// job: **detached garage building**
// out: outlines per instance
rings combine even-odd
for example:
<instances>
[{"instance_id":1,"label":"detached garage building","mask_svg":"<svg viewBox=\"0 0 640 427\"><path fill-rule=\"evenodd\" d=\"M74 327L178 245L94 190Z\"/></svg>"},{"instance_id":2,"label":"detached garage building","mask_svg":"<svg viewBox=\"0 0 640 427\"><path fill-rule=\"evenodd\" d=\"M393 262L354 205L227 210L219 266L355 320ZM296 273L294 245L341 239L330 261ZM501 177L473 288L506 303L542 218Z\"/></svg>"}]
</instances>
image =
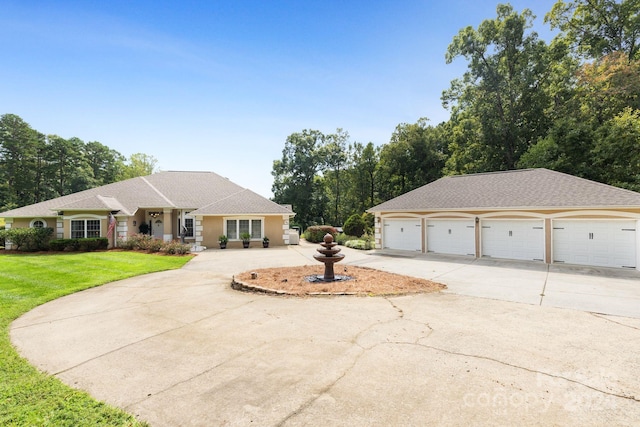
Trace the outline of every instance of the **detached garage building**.
<instances>
[{"instance_id":1,"label":"detached garage building","mask_svg":"<svg viewBox=\"0 0 640 427\"><path fill-rule=\"evenodd\" d=\"M543 262L640 269L640 247L640 193L635 192L541 168L445 177L374 207L368 211L375 214L376 248L386 249L524 260Z\"/></svg>"}]
</instances>

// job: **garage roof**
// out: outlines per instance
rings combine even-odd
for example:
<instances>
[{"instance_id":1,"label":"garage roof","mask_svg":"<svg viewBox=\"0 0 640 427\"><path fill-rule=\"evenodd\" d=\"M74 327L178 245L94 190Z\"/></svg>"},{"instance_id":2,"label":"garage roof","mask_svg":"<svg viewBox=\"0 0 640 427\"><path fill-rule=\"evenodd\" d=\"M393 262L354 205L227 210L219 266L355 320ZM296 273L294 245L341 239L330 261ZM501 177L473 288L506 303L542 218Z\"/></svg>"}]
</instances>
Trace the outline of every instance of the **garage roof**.
<instances>
[{"instance_id":1,"label":"garage roof","mask_svg":"<svg viewBox=\"0 0 640 427\"><path fill-rule=\"evenodd\" d=\"M489 209L575 208L640 207L640 193L631 191L562 173L542 168L451 176L447 176L369 209L368 212L395 211L434 210Z\"/></svg>"}]
</instances>

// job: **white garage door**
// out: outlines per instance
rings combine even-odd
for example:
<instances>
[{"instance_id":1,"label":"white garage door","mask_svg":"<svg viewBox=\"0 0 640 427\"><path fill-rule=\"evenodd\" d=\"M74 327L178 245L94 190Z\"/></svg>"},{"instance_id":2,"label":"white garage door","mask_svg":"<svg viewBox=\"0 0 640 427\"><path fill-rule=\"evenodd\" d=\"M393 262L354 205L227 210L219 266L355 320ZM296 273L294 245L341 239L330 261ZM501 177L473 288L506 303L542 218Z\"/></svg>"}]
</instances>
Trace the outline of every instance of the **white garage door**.
<instances>
[{"instance_id":1,"label":"white garage door","mask_svg":"<svg viewBox=\"0 0 640 427\"><path fill-rule=\"evenodd\" d=\"M422 237L421 224L421 220L417 219L385 219L383 229L383 248L417 251L422 251L421 243Z\"/></svg>"},{"instance_id":2,"label":"white garage door","mask_svg":"<svg viewBox=\"0 0 640 427\"><path fill-rule=\"evenodd\" d=\"M586 265L599 266L636 268L636 221L630 220L553 220L553 262L561 262Z\"/></svg>"},{"instance_id":3,"label":"white garage door","mask_svg":"<svg viewBox=\"0 0 640 427\"><path fill-rule=\"evenodd\" d=\"M544 261L544 225L543 220L483 220L481 229L482 255L491 257L511 259Z\"/></svg>"},{"instance_id":4,"label":"white garage door","mask_svg":"<svg viewBox=\"0 0 640 427\"><path fill-rule=\"evenodd\" d=\"M475 256L475 229L474 220L427 220L427 251L430 252L447 254L470 255Z\"/></svg>"}]
</instances>

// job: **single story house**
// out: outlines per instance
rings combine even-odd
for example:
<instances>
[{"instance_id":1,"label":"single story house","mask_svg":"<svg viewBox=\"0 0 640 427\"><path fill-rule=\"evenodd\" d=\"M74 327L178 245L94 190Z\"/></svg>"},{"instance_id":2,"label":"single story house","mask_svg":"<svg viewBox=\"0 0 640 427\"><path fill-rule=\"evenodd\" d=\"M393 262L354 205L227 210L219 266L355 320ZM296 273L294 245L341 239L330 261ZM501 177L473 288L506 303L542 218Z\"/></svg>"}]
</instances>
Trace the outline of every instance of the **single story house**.
<instances>
[{"instance_id":1,"label":"single story house","mask_svg":"<svg viewBox=\"0 0 640 427\"><path fill-rule=\"evenodd\" d=\"M376 247L421 252L464 255L478 258L489 257L544 262L640 269L640 193L541 168L500 172L447 176L369 209L375 216L375 231Z\"/></svg>"},{"instance_id":2,"label":"single story house","mask_svg":"<svg viewBox=\"0 0 640 427\"><path fill-rule=\"evenodd\" d=\"M295 215L289 206L279 205L212 172L165 171L146 176L129 179L0 213L5 219L7 228L18 227L50 227L54 229L54 236L60 238L108 237L110 247L117 246L117 240L139 232L141 224L147 224L151 234L157 238L169 241L180 238L184 233L185 242L192 244L195 250L217 246L219 236L225 234L229 240L229 247L241 247L240 235L244 232L250 232L252 241L262 241L263 237L268 237L271 245L285 245L289 243L289 221Z\"/></svg>"}]
</instances>

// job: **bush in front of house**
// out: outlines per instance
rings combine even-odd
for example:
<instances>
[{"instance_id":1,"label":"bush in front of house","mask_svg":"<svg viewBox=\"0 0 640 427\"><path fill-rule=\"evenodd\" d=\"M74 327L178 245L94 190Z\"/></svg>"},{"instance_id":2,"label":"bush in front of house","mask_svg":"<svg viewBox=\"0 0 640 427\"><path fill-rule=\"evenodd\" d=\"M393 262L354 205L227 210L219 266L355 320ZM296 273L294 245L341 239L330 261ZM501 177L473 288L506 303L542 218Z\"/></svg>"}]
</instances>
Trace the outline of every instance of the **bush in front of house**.
<instances>
[{"instance_id":1,"label":"bush in front of house","mask_svg":"<svg viewBox=\"0 0 640 427\"><path fill-rule=\"evenodd\" d=\"M70 252L77 251L79 247L78 239L55 239L50 242L50 250L53 251L60 251L58 252L65 251Z\"/></svg>"},{"instance_id":2,"label":"bush in front of house","mask_svg":"<svg viewBox=\"0 0 640 427\"><path fill-rule=\"evenodd\" d=\"M174 241L165 243L160 250L161 252L174 255L182 255L186 254L190 252L191 245L182 243L178 241Z\"/></svg>"},{"instance_id":3,"label":"bush in front of house","mask_svg":"<svg viewBox=\"0 0 640 427\"><path fill-rule=\"evenodd\" d=\"M128 236L127 240L117 240L117 247L126 250L140 250L154 253L159 252L170 254L182 255L190 252L191 246L190 244L183 244L177 241L165 242L161 239L157 239L152 236L139 233Z\"/></svg>"},{"instance_id":4,"label":"bush in front of house","mask_svg":"<svg viewBox=\"0 0 640 427\"><path fill-rule=\"evenodd\" d=\"M362 215L357 214L353 214L348 218L343 227L344 232L348 235L356 236L360 237L365 233L366 225Z\"/></svg>"},{"instance_id":5,"label":"bush in front of house","mask_svg":"<svg viewBox=\"0 0 640 427\"><path fill-rule=\"evenodd\" d=\"M309 242L314 243L318 243L323 242L324 237L327 233L332 234L335 240L337 233L335 228L331 226L327 225L321 225L319 226L311 226L306 229L304 233L304 238Z\"/></svg>"},{"instance_id":6,"label":"bush in front of house","mask_svg":"<svg viewBox=\"0 0 640 427\"><path fill-rule=\"evenodd\" d=\"M358 238L346 241L344 245L347 247L362 250L369 250L375 247L374 239L370 235L365 234L360 238Z\"/></svg>"},{"instance_id":7,"label":"bush in front of house","mask_svg":"<svg viewBox=\"0 0 640 427\"><path fill-rule=\"evenodd\" d=\"M141 233L133 234L128 236L127 240L117 240L117 247L122 249L129 250L146 250L149 245L151 240L156 240L153 236Z\"/></svg>"},{"instance_id":8,"label":"bush in front of house","mask_svg":"<svg viewBox=\"0 0 640 427\"><path fill-rule=\"evenodd\" d=\"M50 242L49 246L50 250L55 251L76 252L74 251L89 252L97 250L106 250L108 247L108 238L80 238L78 239L55 239Z\"/></svg>"},{"instance_id":9,"label":"bush in front of house","mask_svg":"<svg viewBox=\"0 0 640 427\"><path fill-rule=\"evenodd\" d=\"M163 240L154 238L153 236L145 236L149 238L145 238L140 240L138 244L140 250L144 250L153 253L160 251L164 244Z\"/></svg>"},{"instance_id":10,"label":"bush in front of house","mask_svg":"<svg viewBox=\"0 0 640 427\"><path fill-rule=\"evenodd\" d=\"M11 242L15 250L29 252L48 250L50 241L53 234L53 229L49 227L42 228L13 228L2 230L0 232L0 240L6 240Z\"/></svg>"},{"instance_id":11,"label":"bush in front of house","mask_svg":"<svg viewBox=\"0 0 640 427\"><path fill-rule=\"evenodd\" d=\"M106 250L108 247L108 243L109 243L107 238L84 238L82 239L78 239L78 250L82 252L88 252L98 250Z\"/></svg>"},{"instance_id":12,"label":"bush in front of house","mask_svg":"<svg viewBox=\"0 0 640 427\"><path fill-rule=\"evenodd\" d=\"M336 236L335 240L338 245L340 245L344 246L348 241L353 240L358 240L359 238L360 237L349 235L345 233L340 233Z\"/></svg>"}]
</instances>

